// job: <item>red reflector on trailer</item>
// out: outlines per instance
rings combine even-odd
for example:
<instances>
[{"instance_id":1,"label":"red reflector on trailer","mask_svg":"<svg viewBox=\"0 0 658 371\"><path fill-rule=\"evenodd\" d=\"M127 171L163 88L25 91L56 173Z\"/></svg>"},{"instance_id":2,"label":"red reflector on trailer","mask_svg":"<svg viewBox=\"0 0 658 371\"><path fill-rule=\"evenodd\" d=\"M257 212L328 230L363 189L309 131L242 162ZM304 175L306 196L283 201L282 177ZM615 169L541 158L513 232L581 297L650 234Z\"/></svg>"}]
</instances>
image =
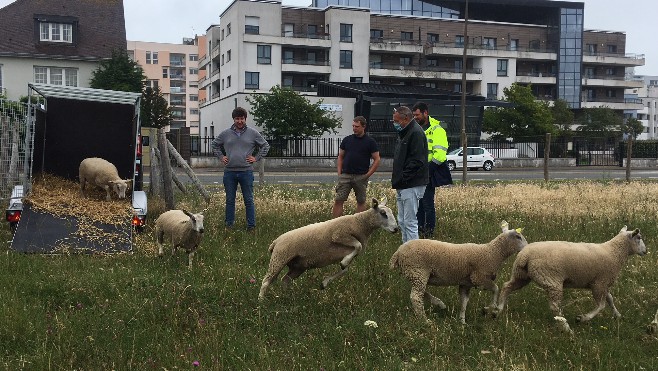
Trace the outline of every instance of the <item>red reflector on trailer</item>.
<instances>
[{"instance_id":1,"label":"red reflector on trailer","mask_svg":"<svg viewBox=\"0 0 658 371\"><path fill-rule=\"evenodd\" d=\"M7 222L17 222L20 220L21 216L21 211L17 210L12 210L14 211L7 211L6 214L6 218Z\"/></svg>"}]
</instances>

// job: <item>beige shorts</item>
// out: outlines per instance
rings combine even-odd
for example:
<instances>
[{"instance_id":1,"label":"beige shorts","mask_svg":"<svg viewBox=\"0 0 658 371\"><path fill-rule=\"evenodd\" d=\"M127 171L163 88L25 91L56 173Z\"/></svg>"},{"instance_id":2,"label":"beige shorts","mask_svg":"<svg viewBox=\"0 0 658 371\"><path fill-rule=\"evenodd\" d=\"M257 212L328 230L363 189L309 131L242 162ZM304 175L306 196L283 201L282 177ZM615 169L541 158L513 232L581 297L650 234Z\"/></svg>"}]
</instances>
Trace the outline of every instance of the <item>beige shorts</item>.
<instances>
[{"instance_id":1,"label":"beige shorts","mask_svg":"<svg viewBox=\"0 0 658 371\"><path fill-rule=\"evenodd\" d=\"M366 191L368 183L368 179L365 174L358 175L342 173L339 177L338 182L335 188L336 192L335 201L343 201L343 202L347 200L351 190L354 189L357 203L366 203Z\"/></svg>"}]
</instances>

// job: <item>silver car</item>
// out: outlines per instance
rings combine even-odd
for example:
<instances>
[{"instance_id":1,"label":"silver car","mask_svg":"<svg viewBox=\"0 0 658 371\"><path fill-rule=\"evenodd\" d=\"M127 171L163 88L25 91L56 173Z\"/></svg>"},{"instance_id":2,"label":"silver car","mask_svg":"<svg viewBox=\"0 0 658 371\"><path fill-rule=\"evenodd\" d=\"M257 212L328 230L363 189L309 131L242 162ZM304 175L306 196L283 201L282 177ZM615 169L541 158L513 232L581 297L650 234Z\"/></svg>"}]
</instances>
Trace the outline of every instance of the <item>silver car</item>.
<instances>
[{"instance_id":1,"label":"silver car","mask_svg":"<svg viewBox=\"0 0 658 371\"><path fill-rule=\"evenodd\" d=\"M495 165L495 159L491 153L487 149L480 147L467 147L467 168L476 170L482 168L486 171L491 171ZM463 165L463 153L462 148L458 148L451 151L447 154L447 166L451 171L457 168L461 168Z\"/></svg>"}]
</instances>

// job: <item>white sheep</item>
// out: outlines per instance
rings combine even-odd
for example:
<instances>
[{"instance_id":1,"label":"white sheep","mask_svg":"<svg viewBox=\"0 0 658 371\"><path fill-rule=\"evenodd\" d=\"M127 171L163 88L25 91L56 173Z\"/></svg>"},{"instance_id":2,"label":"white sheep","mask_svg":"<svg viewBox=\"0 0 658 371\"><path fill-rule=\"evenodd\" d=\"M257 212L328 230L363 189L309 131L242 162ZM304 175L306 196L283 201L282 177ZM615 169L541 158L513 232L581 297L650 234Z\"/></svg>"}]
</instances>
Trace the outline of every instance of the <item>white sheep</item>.
<instances>
[{"instance_id":1,"label":"white sheep","mask_svg":"<svg viewBox=\"0 0 658 371\"><path fill-rule=\"evenodd\" d=\"M428 299L432 305L445 309L445 304L425 290L427 285L442 286L458 285L461 302L461 309L459 316L461 322L465 324L465 313L471 288L479 287L493 292L492 307L497 303L498 287L494 281L498 271L505 259L524 248L528 243L521 233L521 229L509 230L507 222L503 221L501 225L502 233L488 243L484 244L467 243L461 244L456 244L427 239L411 240L401 245L393 255L389 264L391 269L399 268L402 275L412 284L410 298L414 312L418 318L427 321L423 305L423 298Z\"/></svg>"},{"instance_id":2,"label":"white sheep","mask_svg":"<svg viewBox=\"0 0 658 371\"><path fill-rule=\"evenodd\" d=\"M555 316L562 316L561 302L564 288L587 288L591 290L596 306L591 312L577 317L577 321L582 322L589 321L605 307L606 301L612 309L615 319L621 316L614 304L613 298L609 291L610 287L614 284L629 256L634 254L643 255L647 252L638 228L628 232L625 225L617 236L604 243L577 243L561 241L547 241L531 243L518 254L513 265L511 277L502 287L498 304L492 314L496 315L504 309L509 295L533 281L548 293L550 308Z\"/></svg>"},{"instance_id":3,"label":"white sheep","mask_svg":"<svg viewBox=\"0 0 658 371\"><path fill-rule=\"evenodd\" d=\"M203 213L193 214L185 210L170 210L161 214L156 221L156 230L155 234L157 243L159 248L159 256L163 256L163 243L166 238L172 245L172 254L174 254L177 247L184 248L188 256L188 267L192 269L192 262L194 254L202 239L204 231L204 217Z\"/></svg>"},{"instance_id":4,"label":"white sheep","mask_svg":"<svg viewBox=\"0 0 658 371\"><path fill-rule=\"evenodd\" d=\"M111 200L110 189L114 191L120 199L124 199L126 191L132 180L125 180L120 178L116 167L108 161L101 158L86 158L80 163L79 174L81 192L83 196L86 185L90 184L98 186L104 189L107 193L107 201Z\"/></svg>"},{"instance_id":5,"label":"white sheep","mask_svg":"<svg viewBox=\"0 0 658 371\"><path fill-rule=\"evenodd\" d=\"M283 281L286 286L293 280L309 269L322 267L339 262L342 270L322 280L321 288L325 289L331 281L345 274L352 260L365 249L370 236L376 229L381 228L394 233L398 231L398 226L391 209L385 206L385 199L380 203L373 198L372 208L352 215L346 215L333 219L305 226L285 233L276 238L268 248L271 255L268 270L263 279L259 295L259 300L263 300L268 287L287 264L289 272L283 277Z\"/></svg>"}]
</instances>

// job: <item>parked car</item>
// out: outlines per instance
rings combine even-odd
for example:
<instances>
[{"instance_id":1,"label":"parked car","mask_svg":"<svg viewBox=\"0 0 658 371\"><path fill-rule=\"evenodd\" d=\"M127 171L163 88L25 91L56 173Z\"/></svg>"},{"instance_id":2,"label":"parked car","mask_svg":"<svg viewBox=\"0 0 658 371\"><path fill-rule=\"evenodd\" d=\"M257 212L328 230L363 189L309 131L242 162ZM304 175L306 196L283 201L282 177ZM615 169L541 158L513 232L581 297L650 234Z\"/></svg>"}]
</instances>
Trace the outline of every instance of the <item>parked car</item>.
<instances>
[{"instance_id":1,"label":"parked car","mask_svg":"<svg viewBox=\"0 0 658 371\"><path fill-rule=\"evenodd\" d=\"M486 171L492 170L495 165L495 159L491 153L487 149L480 147L467 147L467 168L476 170L482 168ZM447 154L447 166L451 171L457 168L461 168L463 164L463 153L462 148L458 148L451 151Z\"/></svg>"}]
</instances>

